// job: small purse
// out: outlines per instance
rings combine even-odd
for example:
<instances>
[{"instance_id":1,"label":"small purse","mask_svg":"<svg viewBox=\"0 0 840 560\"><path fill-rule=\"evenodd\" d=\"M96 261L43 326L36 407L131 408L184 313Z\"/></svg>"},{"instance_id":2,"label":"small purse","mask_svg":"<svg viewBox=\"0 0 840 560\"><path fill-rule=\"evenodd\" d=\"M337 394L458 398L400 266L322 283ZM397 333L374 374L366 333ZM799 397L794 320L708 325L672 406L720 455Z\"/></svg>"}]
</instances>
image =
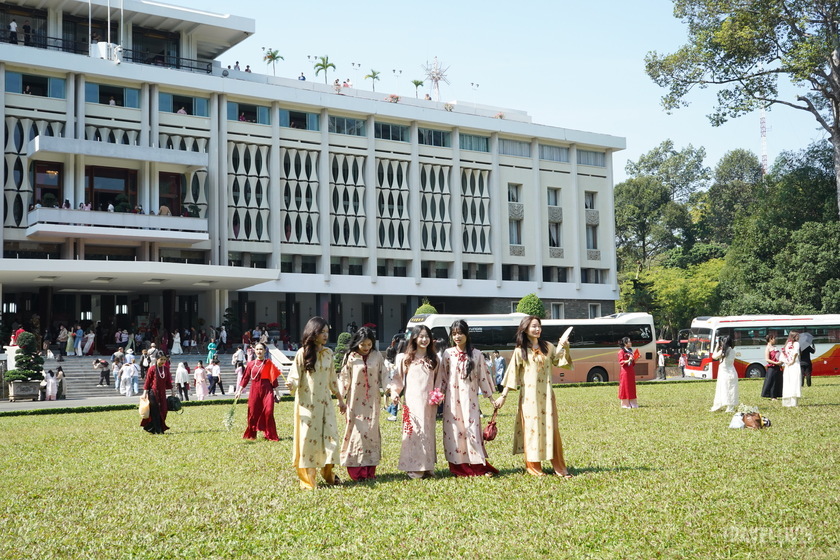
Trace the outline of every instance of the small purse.
<instances>
[{"instance_id":1,"label":"small purse","mask_svg":"<svg viewBox=\"0 0 840 560\"><path fill-rule=\"evenodd\" d=\"M742 420L746 428L756 429L760 429L764 427L763 423L762 418L759 413L747 413L743 415Z\"/></svg>"},{"instance_id":2,"label":"small purse","mask_svg":"<svg viewBox=\"0 0 840 560\"><path fill-rule=\"evenodd\" d=\"M483 439L486 441L492 441L497 437L498 431L496 421L498 410L499 409L495 408L491 419L485 427L483 433Z\"/></svg>"}]
</instances>

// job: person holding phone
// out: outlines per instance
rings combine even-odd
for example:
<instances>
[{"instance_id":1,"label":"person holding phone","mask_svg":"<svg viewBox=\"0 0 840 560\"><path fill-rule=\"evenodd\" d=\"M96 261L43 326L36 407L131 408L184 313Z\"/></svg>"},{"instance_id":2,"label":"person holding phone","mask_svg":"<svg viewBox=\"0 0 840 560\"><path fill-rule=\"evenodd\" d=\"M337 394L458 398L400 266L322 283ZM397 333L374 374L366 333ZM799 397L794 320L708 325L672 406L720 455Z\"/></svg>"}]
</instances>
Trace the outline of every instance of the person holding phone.
<instances>
[{"instance_id":1,"label":"person holding phone","mask_svg":"<svg viewBox=\"0 0 840 560\"><path fill-rule=\"evenodd\" d=\"M621 347L618 353L618 359L620 367L619 380L619 397L622 408L631 409L638 408L636 391L635 374L635 366L638 356L638 352L634 352L631 339L628 337L621 338Z\"/></svg>"}]
</instances>

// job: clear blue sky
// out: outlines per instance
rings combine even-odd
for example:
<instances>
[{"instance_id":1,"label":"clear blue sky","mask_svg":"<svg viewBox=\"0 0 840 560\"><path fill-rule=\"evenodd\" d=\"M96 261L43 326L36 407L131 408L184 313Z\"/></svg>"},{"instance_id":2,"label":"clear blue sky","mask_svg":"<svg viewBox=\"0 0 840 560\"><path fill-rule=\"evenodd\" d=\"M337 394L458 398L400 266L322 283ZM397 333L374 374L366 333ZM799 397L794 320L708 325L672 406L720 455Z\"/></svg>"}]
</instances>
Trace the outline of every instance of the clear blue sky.
<instances>
[{"instance_id":1,"label":"clear blue sky","mask_svg":"<svg viewBox=\"0 0 840 560\"><path fill-rule=\"evenodd\" d=\"M715 129L706 117L715 102L712 90L693 92L690 106L667 116L659 106L663 92L644 74L644 55L649 51L672 52L685 42L685 26L673 17L671 0L631 2L624 0L523 0L516 2L457 0L423 0L411 2L312 0L308 2L284 0L166 0L172 4L219 13L255 18L256 33L221 58L224 65L239 61L242 69L249 63L254 71L271 74L271 68L262 61L262 47L278 49L285 60L277 63L277 76L296 77L303 71L309 80L317 79L306 55L327 55L338 69L329 78L351 79L356 87L370 89L370 81L362 78L373 69L382 73L376 91L414 96L413 79L424 79L423 64L437 56L448 69L449 85L441 84L441 100L457 100L528 111L534 122L626 137L627 149L615 155L616 182L625 179L624 165L670 137L678 148L690 145L706 147L706 165L713 168L726 152L740 147L761 155L759 114L747 115ZM782 151L799 148L827 136L808 113L778 106L767 113L769 163ZM353 70L352 62L361 63L361 70ZM403 71L395 78L394 69Z\"/></svg>"}]
</instances>

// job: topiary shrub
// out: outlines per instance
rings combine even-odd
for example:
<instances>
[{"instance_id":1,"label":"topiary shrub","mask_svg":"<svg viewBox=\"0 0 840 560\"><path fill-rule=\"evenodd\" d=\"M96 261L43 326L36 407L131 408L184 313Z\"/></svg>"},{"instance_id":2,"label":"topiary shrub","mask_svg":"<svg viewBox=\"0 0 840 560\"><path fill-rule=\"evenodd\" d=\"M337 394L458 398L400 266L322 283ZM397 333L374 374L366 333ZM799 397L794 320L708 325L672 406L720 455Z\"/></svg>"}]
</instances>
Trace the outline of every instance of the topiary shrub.
<instances>
[{"instance_id":1,"label":"topiary shrub","mask_svg":"<svg viewBox=\"0 0 840 560\"><path fill-rule=\"evenodd\" d=\"M125 194L121 193L115 197L115 212L129 213L133 210L133 206L130 203L128 198Z\"/></svg>"},{"instance_id":2,"label":"topiary shrub","mask_svg":"<svg viewBox=\"0 0 840 560\"><path fill-rule=\"evenodd\" d=\"M37 339L31 332L24 332L19 335L16 340L20 350L16 356L15 369L10 370L4 375L7 382L18 380L43 380L43 367L44 359L39 354Z\"/></svg>"},{"instance_id":3,"label":"topiary shrub","mask_svg":"<svg viewBox=\"0 0 840 560\"><path fill-rule=\"evenodd\" d=\"M336 371L340 371L344 356L348 350L348 346L353 336L348 332L343 332L338 335L336 347L334 354L334 362Z\"/></svg>"},{"instance_id":4,"label":"topiary shrub","mask_svg":"<svg viewBox=\"0 0 840 560\"><path fill-rule=\"evenodd\" d=\"M533 293L532 293L525 296L518 302L516 310L517 312L535 316L541 319L545 317L545 308L540 298Z\"/></svg>"},{"instance_id":5,"label":"topiary shrub","mask_svg":"<svg viewBox=\"0 0 840 560\"><path fill-rule=\"evenodd\" d=\"M430 303L429 299L424 297L421 304L415 311L414 315L427 314L437 314L438 312L436 308Z\"/></svg>"}]
</instances>

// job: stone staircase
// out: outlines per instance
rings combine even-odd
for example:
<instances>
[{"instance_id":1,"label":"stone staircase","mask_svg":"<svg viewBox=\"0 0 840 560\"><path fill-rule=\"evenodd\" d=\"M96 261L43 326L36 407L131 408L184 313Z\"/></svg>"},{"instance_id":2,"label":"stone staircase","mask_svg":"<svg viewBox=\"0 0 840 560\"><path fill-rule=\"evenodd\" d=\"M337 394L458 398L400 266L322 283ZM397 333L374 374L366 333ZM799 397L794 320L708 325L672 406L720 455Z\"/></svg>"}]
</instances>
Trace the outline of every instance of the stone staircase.
<instances>
[{"instance_id":1,"label":"stone staircase","mask_svg":"<svg viewBox=\"0 0 840 560\"><path fill-rule=\"evenodd\" d=\"M94 359L104 359L110 363L111 355L106 356L87 356L81 357L67 356L60 362L55 359L45 360L43 367L45 372L51 369L55 371L61 365L65 375L65 394L72 399L77 399L98 397L121 396L116 389L114 379L110 378L111 386L97 387L100 377L100 370L92 368ZM289 395L285 382L292 360L271 344L268 351L275 364L280 368L283 375L278 381L281 394ZM220 355L220 362L222 377L226 391L236 383L235 370L230 363L231 355ZM183 354L173 356L171 369L173 376L178 363L186 361L192 370L199 358L203 360L205 356ZM141 392L143 380L139 382ZM191 393L195 393L191 383Z\"/></svg>"}]
</instances>

